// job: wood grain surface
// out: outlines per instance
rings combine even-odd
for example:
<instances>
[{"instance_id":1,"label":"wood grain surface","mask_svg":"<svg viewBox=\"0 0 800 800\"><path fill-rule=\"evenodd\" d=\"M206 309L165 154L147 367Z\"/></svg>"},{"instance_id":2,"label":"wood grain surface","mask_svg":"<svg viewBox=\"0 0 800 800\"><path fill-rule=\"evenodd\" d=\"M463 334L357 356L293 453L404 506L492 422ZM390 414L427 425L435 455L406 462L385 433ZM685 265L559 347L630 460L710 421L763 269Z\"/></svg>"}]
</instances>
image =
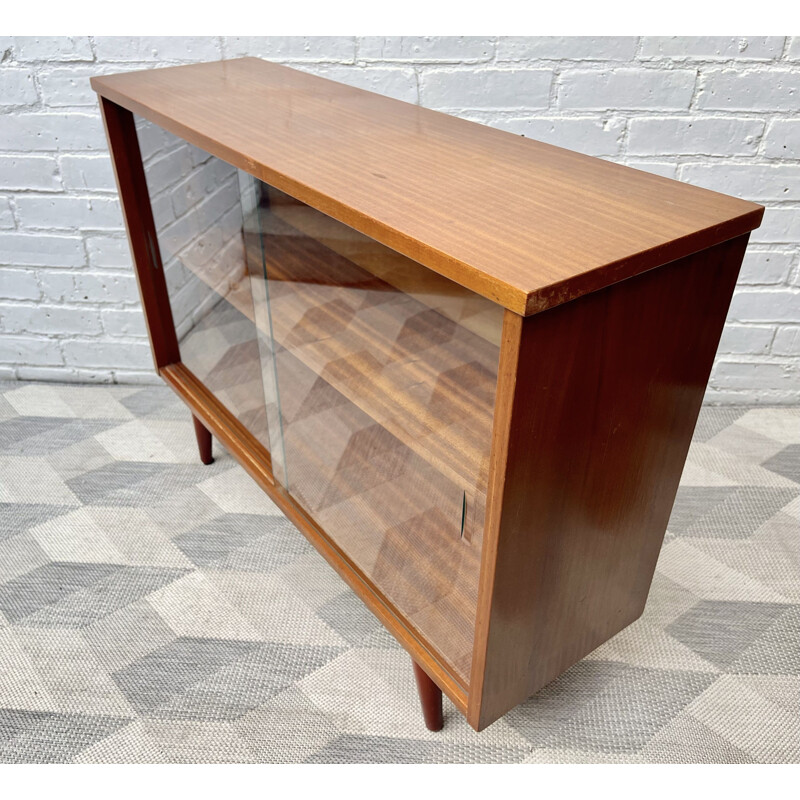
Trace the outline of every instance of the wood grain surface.
<instances>
[{"instance_id":1,"label":"wood grain surface","mask_svg":"<svg viewBox=\"0 0 800 800\"><path fill-rule=\"evenodd\" d=\"M519 314L532 314L750 231L759 225L764 210L761 206L504 132L257 59L248 58L91 78L93 88L100 94L409 257Z\"/></svg>"},{"instance_id":2,"label":"wood grain surface","mask_svg":"<svg viewBox=\"0 0 800 800\"><path fill-rule=\"evenodd\" d=\"M153 358L157 370L180 360L180 354L165 279L158 241L139 144L132 113L102 98L100 106L118 189Z\"/></svg>"},{"instance_id":3,"label":"wood grain surface","mask_svg":"<svg viewBox=\"0 0 800 800\"><path fill-rule=\"evenodd\" d=\"M744 236L522 321L508 314L501 354L491 471L468 720L477 730L486 727L634 620L642 613L748 238Z\"/></svg>"}]
</instances>

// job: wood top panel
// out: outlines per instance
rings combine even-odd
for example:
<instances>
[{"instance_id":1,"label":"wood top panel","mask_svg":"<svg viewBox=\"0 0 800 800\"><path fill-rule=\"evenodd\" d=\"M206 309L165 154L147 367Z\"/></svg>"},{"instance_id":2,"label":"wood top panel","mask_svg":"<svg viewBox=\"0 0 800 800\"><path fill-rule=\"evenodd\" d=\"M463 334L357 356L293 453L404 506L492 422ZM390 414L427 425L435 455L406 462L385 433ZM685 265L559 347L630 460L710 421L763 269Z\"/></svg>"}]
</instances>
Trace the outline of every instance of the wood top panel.
<instances>
[{"instance_id":1,"label":"wood top panel","mask_svg":"<svg viewBox=\"0 0 800 800\"><path fill-rule=\"evenodd\" d=\"M752 230L761 223L762 206L559 148L257 59L247 58L92 78L92 87L101 95L488 298L519 314L532 314Z\"/></svg>"}]
</instances>

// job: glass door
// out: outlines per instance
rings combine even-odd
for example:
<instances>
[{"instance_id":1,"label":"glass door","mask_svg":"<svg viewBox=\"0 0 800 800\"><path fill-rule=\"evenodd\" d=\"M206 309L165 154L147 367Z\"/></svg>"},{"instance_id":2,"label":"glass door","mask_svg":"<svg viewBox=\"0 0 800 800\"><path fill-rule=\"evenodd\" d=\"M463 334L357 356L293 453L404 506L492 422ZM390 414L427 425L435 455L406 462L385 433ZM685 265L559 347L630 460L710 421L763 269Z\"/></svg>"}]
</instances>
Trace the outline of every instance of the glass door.
<instances>
[{"instance_id":1,"label":"glass door","mask_svg":"<svg viewBox=\"0 0 800 800\"><path fill-rule=\"evenodd\" d=\"M238 170L142 118L137 118L136 125L166 283L183 363L269 451L270 447L259 339L246 248ZM257 267L259 275L264 274L259 260Z\"/></svg>"},{"instance_id":2,"label":"glass door","mask_svg":"<svg viewBox=\"0 0 800 800\"><path fill-rule=\"evenodd\" d=\"M260 235L248 238L248 260L263 260L263 295L263 327L267 329L265 382L274 386L276 402L269 438L282 441L280 479L292 496L467 682L471 658L502 315L502 308L262 182L248 177L244 182L245 228Z\"/></svg>"},{"instance_id":3,"label":"glass door","mask_svg":"<svg viewBox=\"0 0 800 800\"><path fill-rule=\"evenodd\" d=\"M141 119L137 128L182 361L270 452L275 479L445 661L466 685L471 663L501 329L502 308L337 221Z\"/></svg>"}]
</instances>

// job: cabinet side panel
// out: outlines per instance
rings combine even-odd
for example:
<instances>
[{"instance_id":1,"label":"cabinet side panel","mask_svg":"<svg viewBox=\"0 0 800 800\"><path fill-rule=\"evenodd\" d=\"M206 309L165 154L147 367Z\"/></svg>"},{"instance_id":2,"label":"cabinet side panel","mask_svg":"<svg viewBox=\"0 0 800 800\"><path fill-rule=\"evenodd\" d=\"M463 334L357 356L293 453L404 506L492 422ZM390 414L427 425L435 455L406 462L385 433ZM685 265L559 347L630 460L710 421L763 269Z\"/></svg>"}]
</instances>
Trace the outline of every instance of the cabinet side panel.
<instances>
[{"instance_id":1,"label":"cabinet side panel","mask_svg":"<svg viewBox=\"0 0 800 800\"><path fill-rule=\"evenodd\" d=\"M179 349L169 302L139 144L132 113L101 96L100 104L119 193L154 361L157 371L180 360Z\"/></svg>"},{"instance_id":2,"label":"cabinet side panel","mask_svg":"<svg viewBox=\"0 0 800 800\"><path fill-rule=\"evenodd\" d=\"M487 530L483 569L494 568L493 581L483 580L475 655L468 721L481 730L633 621L642 613L746 245L745 235L529 318L522 323L516 382L508 382L514 397L497 400L511 404L505 473L495 475L488 518L493 530Z\"/></svg>"}]
</instances>

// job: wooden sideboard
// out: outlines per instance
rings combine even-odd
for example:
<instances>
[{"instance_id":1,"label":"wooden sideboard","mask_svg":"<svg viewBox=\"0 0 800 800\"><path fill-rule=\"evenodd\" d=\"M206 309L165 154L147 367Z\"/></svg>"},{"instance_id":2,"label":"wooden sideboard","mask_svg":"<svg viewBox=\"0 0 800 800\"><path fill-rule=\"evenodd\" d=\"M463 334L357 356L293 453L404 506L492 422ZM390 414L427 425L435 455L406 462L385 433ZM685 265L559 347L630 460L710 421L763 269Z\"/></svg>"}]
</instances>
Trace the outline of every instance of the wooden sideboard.
<instances>
[{"instance_id":1,"label":"wooden sideboard","mask_svg":"<svg viewBox=\"0 0 800 800\"><path fill-rule=\"evenodd\" d=\"M442 690L477 731L483 729L641 615L747 242L763 215L758 205L534 141L256 59L247 58L92 78L103 113L157 371L191 409L203 463L211 462L212 435L231 453L352 588L412 657L427 726L442 727Z\"/></svg>"}]
</instances>

